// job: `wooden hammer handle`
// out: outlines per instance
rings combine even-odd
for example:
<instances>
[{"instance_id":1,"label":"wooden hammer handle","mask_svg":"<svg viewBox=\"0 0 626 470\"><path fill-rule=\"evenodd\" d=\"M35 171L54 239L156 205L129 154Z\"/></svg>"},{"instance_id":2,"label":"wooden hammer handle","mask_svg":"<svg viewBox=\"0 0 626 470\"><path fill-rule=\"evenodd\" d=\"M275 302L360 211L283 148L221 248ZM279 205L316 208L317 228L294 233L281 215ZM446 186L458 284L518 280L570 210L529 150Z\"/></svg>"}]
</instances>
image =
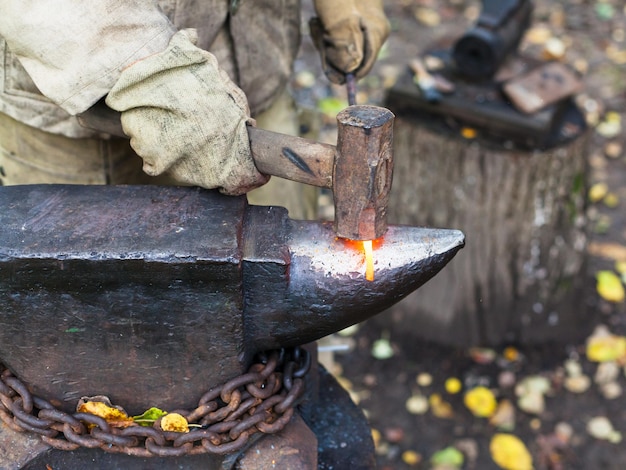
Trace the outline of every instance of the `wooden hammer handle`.
<instances>
[{"instance_id":1,"label":"wooden hammer handle","mask_svg":"<svg viewBox=\"0 0 626 470\"><path fill-rule=\"evenodd\" d=\"M335 146L297 137L277 133L249 126L248 129L251 151L257 169L262 173L320 187L332 188L333 170L336 152ZM84 113L78 115L79 122L82 126L120 137L127 137L123 131L120 119L120 113L100 102Z\"/></svg>"},{"instance_id":2,"label":"wooden hammer handle","mask_svg":"<svg viewBox=\"0 0 626 470\"><path fill-rule=\"evenodd\" d=\"M248 126L251 152L256 166L261 173L320 187L333 188L333 171L337 150L335 146L317 142L312 140L286 135Z\"/></svg>"}]
</instances>

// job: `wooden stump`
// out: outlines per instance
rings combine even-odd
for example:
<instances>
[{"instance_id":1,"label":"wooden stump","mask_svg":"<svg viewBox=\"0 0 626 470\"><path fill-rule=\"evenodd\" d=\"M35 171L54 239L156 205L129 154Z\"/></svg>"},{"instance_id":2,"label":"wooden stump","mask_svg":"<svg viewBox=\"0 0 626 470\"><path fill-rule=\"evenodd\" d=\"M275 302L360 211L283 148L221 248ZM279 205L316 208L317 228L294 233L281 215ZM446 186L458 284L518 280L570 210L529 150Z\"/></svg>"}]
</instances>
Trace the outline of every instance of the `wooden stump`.
<instances>
[{"instance_id":1,"label":"wooden stump","mask_svg":"<svg viewBox=\"0 0 626 470\"><path fill-rule=\"evenodd\" d=\"M389 211L390 223L461 229L466 235L466 246L434 279L374 321L398 340L419 338L454 346L496 345L506 343L532 343L571 339L581 334L586 314L582 299L586 243L585 220L587 134L563 147L541 152L509 151L433 131L398 116L394 130L395 171Z\"/></svg>"}]
</instances>

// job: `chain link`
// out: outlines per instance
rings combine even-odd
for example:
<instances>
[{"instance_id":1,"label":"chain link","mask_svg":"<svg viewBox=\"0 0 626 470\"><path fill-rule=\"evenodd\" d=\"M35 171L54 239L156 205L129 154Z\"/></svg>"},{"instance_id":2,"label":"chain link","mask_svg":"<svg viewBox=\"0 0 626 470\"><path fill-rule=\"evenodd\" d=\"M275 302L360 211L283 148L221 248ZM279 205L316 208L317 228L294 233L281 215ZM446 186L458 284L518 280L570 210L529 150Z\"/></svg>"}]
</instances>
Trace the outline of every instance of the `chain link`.
<instances>
[{"instance_id":1,"label":"chain link","mask_svg":"<svg viewBox=\"0 0 626 470\"><path fill-rule=\"evenodd\" d=\"M103 418L87 413L67 413L56 408L49 402L30 393L26 385L13 375L4 365L0 363L0 419L11 429L18 432L28 431L39 434L43 442L57 449L70 451L82 447L94 448L141 457L162 456L179 456L204 453L223 455L241 450L252 435L258 432L270 434L282 430L292 417L294 409L304 392L304 376L310 368L310 355L305 349L298 347L288 350L273 351L259 355L260 362L253 364L246 373L206 392L200 399L196 408L192 410L172 410L184 416L190 424L194 425L188 433L164 431L159 427L160 419L151 427L133 425L122 429L110 426Z\"/></svg>"}]
</instances>

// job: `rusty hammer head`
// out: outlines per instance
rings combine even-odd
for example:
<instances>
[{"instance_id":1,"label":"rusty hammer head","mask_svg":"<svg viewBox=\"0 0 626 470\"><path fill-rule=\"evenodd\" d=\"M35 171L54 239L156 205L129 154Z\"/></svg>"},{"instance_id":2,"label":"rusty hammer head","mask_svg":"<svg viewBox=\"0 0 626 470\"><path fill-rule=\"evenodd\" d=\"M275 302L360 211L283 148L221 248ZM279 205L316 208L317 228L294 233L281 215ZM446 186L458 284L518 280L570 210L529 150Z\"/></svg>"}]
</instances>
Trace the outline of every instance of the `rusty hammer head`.
<instances>
[{"instance_id":1,"label":"rusty hammer head","mask_svg":"<svg viewBox=\"0 0 626 470\"><path fill-rule=\"evenodd\" d=\"M387 109L373 106L359 105L346 108L338 114L338 141L333 173L333 187L335 210L335 231L339 237L357 240L371 240L381 237L387 229L387 208L392 181L393 165L393 148L392 144L394 115Z\"/></svg>"}]
</instances>

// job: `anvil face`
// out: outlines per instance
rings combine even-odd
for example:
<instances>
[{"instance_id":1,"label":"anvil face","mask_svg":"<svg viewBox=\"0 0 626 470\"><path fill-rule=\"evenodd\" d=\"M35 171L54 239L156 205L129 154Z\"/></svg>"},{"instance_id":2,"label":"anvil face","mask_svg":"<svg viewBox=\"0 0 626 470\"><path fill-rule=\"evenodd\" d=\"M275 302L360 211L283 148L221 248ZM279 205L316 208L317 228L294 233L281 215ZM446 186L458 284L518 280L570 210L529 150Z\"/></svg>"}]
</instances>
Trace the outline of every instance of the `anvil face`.
<instances>
[{"instance_id":1,"label":"anvil face","mask_svg":"<svg viewBox=\"0 0 626 470\"><path fill-rule=\"evenodd\" d=\"M415 289L440 270L463 245L463 235L457 231L391 227L375 253L378 260L375 282L366 281L362 274L362 254L349 248L334 235L331 224L290 221L284 209L248 206L244 198L233 198L194 188L135 186L33 186L0 187L0 329L0 359L22 380L31 385L34 392L71 412L80 396L106 395L132 413L139 413L152 406L168 409L194 407L203 392L244 372L254 354L263 349L300 344L322 337L379 312Z\"/></svg>"}]
</instances>

